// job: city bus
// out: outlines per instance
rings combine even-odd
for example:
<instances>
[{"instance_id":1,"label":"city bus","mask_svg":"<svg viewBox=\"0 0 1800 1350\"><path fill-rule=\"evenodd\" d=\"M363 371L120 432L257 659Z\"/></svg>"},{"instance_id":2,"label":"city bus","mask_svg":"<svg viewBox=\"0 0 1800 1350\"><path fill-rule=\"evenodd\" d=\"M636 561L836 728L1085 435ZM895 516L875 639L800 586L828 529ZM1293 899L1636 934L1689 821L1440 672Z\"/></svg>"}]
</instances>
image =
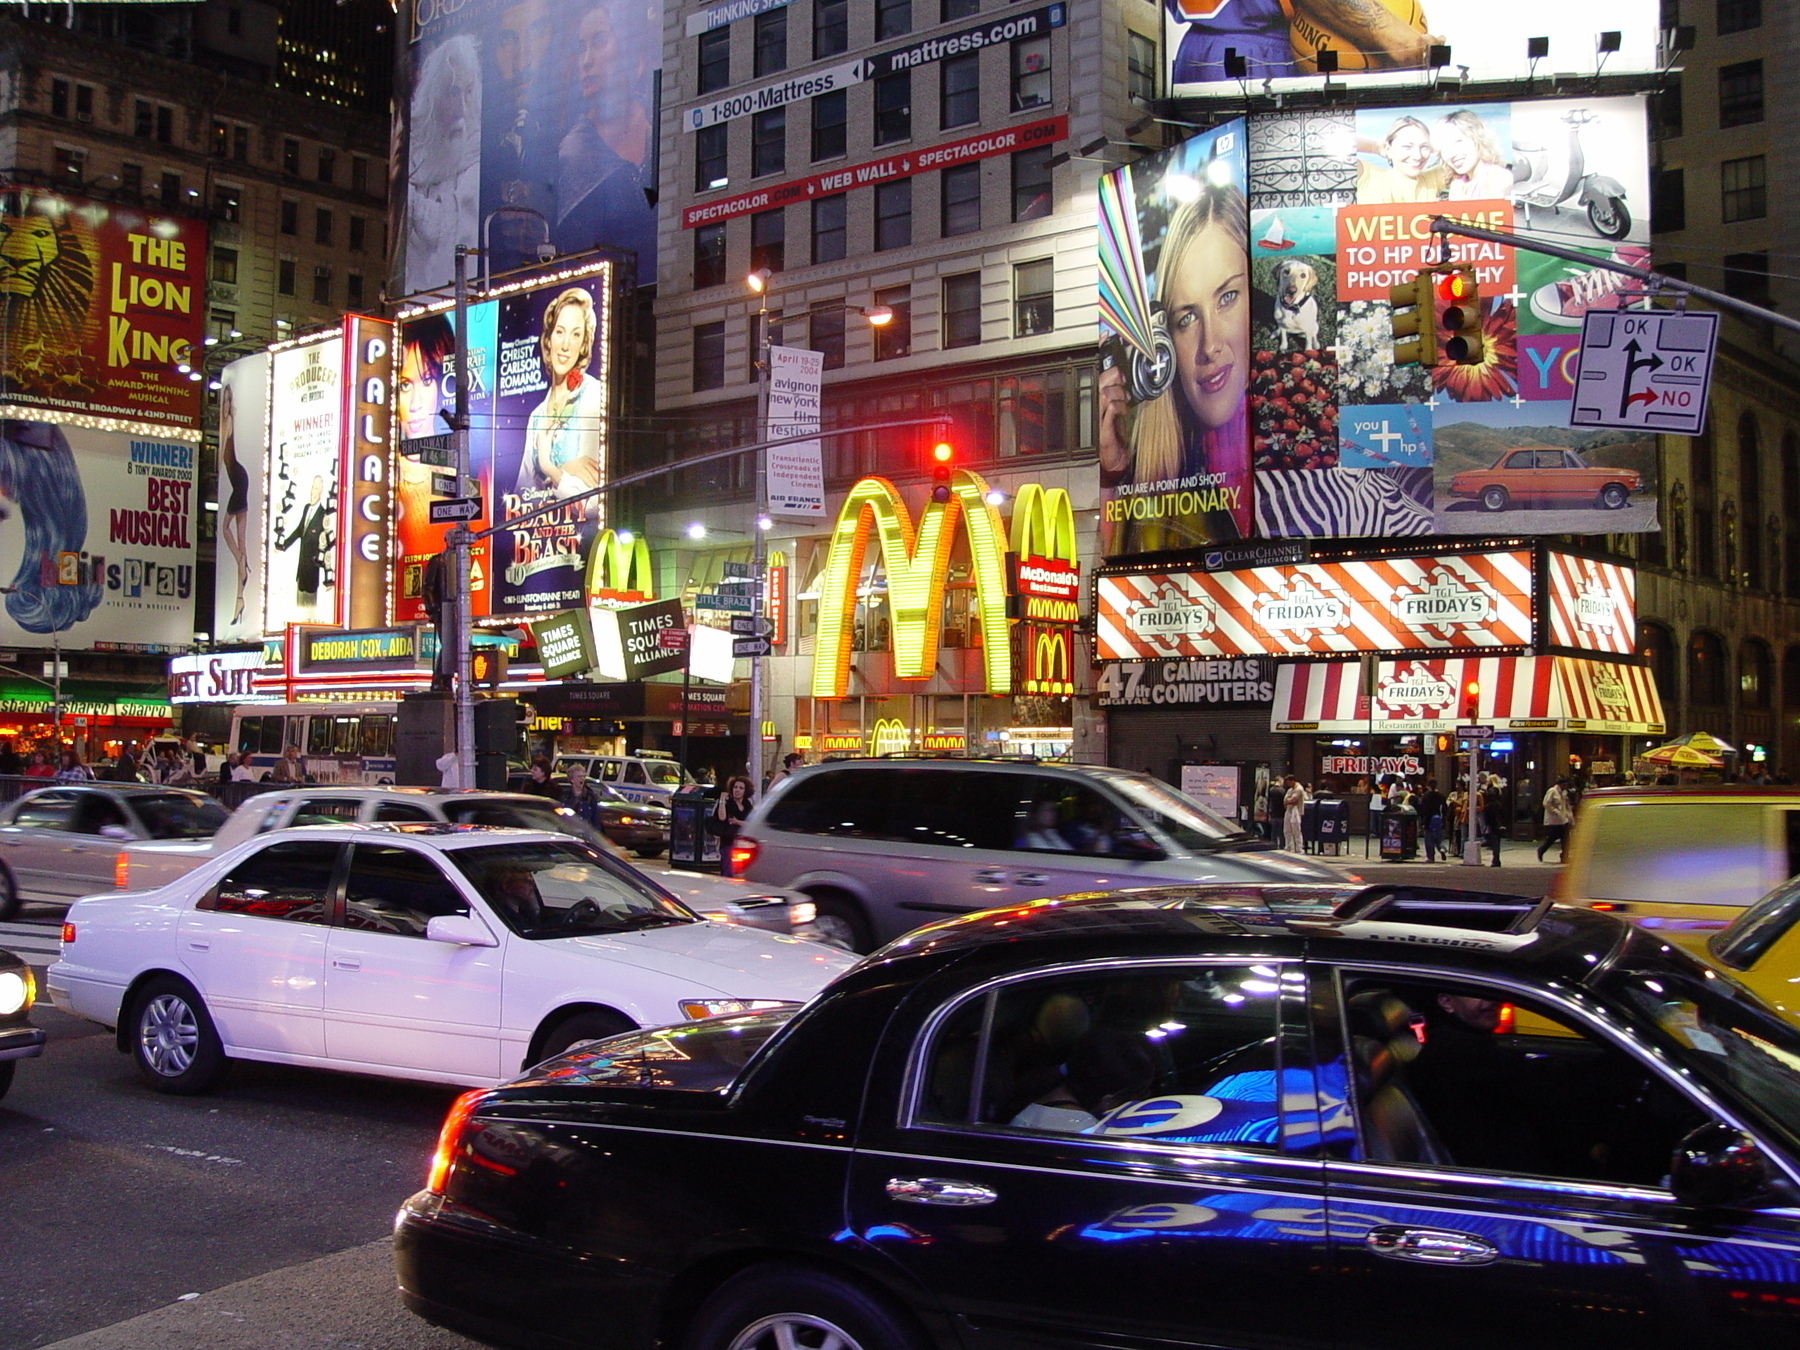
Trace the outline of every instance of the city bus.
<instances>
[{"instance_id":1,"label":"city bus","mask_svg":"<svg viewBox=\"0 0 1800 1350\"><path fill-rule=\"evenodd\" d=\"M375 785L392 784L395 777L395 729L398 704L393 701L253 703L234 708L229 745L243 754L253 780L260 781L273 770L289 745L298 746L307 775L312 781Z\"/></svg>"}]
</instances>

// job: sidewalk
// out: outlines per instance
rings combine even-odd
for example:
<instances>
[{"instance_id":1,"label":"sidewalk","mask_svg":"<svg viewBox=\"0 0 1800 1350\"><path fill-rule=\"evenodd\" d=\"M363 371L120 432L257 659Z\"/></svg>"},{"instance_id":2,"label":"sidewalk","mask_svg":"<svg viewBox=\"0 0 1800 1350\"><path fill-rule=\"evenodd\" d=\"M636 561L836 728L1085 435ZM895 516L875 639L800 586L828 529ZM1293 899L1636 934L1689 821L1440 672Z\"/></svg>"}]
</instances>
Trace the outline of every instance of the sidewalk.
<instances>
[{"instance_id":1,"label":"sidewalk","mask_svg":"<svg viewBox=\"0 0 1800 1350\"><path fill-rule=\"evenodd\" d=\"M1560 848L1554 845L1547 849L1542 863L1537 858L1538 841L1502 840L1501 851L1502 868L1521 868L1554 872L1559 865ZM1351 840L1346 855L1336 856L1306 855L1329 865L1373 865L1381 862L1378 840L1369 841L1368 854L1365 860L1362 839L1359 835ZM1492 852L1484 846L1481 855L1483 867L1490 866ZM1415 862L1426 864L1422 843ZM1461 856L1448 859L1450 866L1462 863Z\"/></svg>"}]
</instances>

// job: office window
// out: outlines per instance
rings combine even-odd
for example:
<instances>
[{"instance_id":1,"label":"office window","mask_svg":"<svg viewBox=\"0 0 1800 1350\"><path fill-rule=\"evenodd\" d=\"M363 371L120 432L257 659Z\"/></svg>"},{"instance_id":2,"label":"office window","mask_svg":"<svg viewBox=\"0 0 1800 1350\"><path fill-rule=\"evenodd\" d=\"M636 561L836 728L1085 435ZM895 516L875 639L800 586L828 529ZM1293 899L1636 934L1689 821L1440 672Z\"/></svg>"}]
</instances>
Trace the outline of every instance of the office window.
<instances>
[{"instance_id":1,"label":"office window","mask_svg":"<svg viewBox=\"0 0 1800 1350\"><path fill-rule=\"evenodd\" d=\"M694 232L694 288L699 289L723 284L726 279L726 226L723 221L698 227Z\"/></svg>"},{"instance_id":2,"label":"office window","mask_svg":"<svg viewBox=\"0 0 1800 1350\"><path fill-rule=\"evenodd\" d=\"M1149 102L1157 97L1158 82L1157 69L1157 46L1155 40L1131 30L1128 34L1127 64L1128 84L1128 96L1134 100Z\"/></svg>"},{"instance_id":3,"label":"office window","mask_svg":"<svg viewBox=\"0 0 1800 1350\"><path fill-rule=\"evenodd\" d=\"M314 269L312 292L312 299L315 304L326 306L331 304L331 269L325 265L317 265Z\"/></svg>"},{"instance_id":4,"label":"office window","mask_svg":"<svg viewBox=\"0 0 1800 1350\"><path fill-rule=\"evenodd\" d=\"M980 291L981 279L979 271L944 278L942 292L942 347L950 348L978 345L981 339Z\"/></svg>"},{"instance_id":5,"label":"office window","mask_svg":"<svg viewBox=\"0 0 1800 1350\"><path fill-rule=\"evenodd\" d=\"M1763 61L1758 59L1721 66L1719 70L1719 125L1724 128L1761 122L1764 117Z\"/></svg>"},{"instance_id":6,"label":"office window","mask_svg":"<svg viewBox=\"0 0 1800 1350\"><path fill-rule=\"evenodd\" d=\"M165 144L170 144L174 143L173 128L174 109L159 105L156 110L156 127L155 140Z\"/></svg>"},{"instance_id":7,"label":"office window","mask_svg":"<svg viewBox=\"0 0 1800 1350\"><path fill-rule=\"evenodd\" d=\"M842 193L815 200L812 204L812 262L816 264L840 260L846 257L846 197Z\"/></svg>"},{"instance_id":8,"label":"office window","mask_svg":"<svg viewBox=\"0 0 1800 1350\"><path fill-rule=\"evenodd\" d=\"M728 124L720 123L699 130L694 136L696 160L695 191L705 191L725 186L729 182L727 166L728 142Z\"/></svg>"},{"instance_id":9,"label":"office window","mask_svg":"<svg viewBox=\"0 0 1800 1350\"><path fill-rule=\"evenodd\" d=\"M976 15L980 8L980 0L941 0L940 22L947 22Z\"/></svg>"},{"instance_id":10,"label":"office window","mask_svg":"<svg viewBox=\"0 0 1800 1350\"><path fill-rule=\"evenodd\" d=\"M848 0L813 0L813 55L815 60L848 51Z\"/></svg>"},{"instance_id":11,"label":"office window","mask_svg":"<svg viewBox=\"0 0 1800 1350\"><path fill-rule=\"evenodd\" d=\"M1684 129L1682 83L1679 74L1666 77L1663 86L1649 98L1648 105L1651 139L1658 140L1680 137Z\"/></svg>"},{"instance_id":12,"label":"office window","mask_svg":"<svg viewBox=\"0 0 1800 1350\"><path fill-rule=\"evenodd\" d=\"M277 286L279 295L292 296L296 294L297 280L296 264L294 259L279 259Z\"/></svg>"},{"instance_id":13,"label":"office window","mask_svg":"<svg viewBox=\"0 0 1800 1350\"><path fill-rule=\"evenodd\" d=\"M841 369L845 363L846 314L841 305L828 302L812 309L808 317L809 328L808 343L810 349L821 354L823 370Z\"/></svg>"},{"instance_id":14,"label":"office window","mask_svg":"<svg viewBox=\"0 0 1800 1350\"><path fill-rule=\"evenodd\" d=\"M92 122L94 115L94 87L86 84L75 84L74 89L74 114L77 121Z\"/></svg>"},{"instance_id":15,"label":"office window","mask_svg":"<svg viewBox=\"0 0 1800 1350\"><path fill-rule=\"evenodd\" d=\"M875 0L875 40L879 41L908 34L912 29L911 11L911 0Z\"/></svg>"},{"instance_id":16,"label":"office window","mask_svg":"<svg viewBox=\"0 0 1800 1350\"><path fill-rule=\"evenodd\" d=\"M876 235L875 246L878 251L907 246L911 243L911 179L905 179L878 186L876 190Z\"/></svg>"},{"instance_id":17,"label":"office window","mask_svg":"<svg viewBox=\"0 0 1800 1350\"><path fill-rule=\"evenodd\" d=\"M141 195L143 188L143 165L126 162L121 165L120 173L122 190L135 195Z\"/></svg>"},{"instance_id":18,"label":"office window","mask_svg":"<svg viewBox=\"0 0 1800 1350\"><path fill-rule=\"evenodd\" d=\"M85 152L75 148L58 146L53 148L53 175L59 182L70 183L79 186L85 178L86 160Z\"/></svg>"},{"instance_id":19,"label":"office window","mask_svg":"<svg viewBox=\"0 0 1800 1350\"><path fill-rule=\"evenodd\" d=\"M1685 229L1685 170L1680 168L1656 170L1652 185L1652 216L1660 233Z\"/></svg>"},{"instance_id":20,"label":"office window","mask_svg":"<svg viewBox=\"0 0 1800 1350\"><path fill-rule=\"evenodd\" d=\"M909 139L911 135L910 106L911 71L902 71L877 79L874 83L875 127L874 144L878 145Z\"/></svg>"},{"instance_id":21,"label":"office window","mask_svg":"<svg viewBox=\"0 0 1800 1350\"><path fill-rule=\"evenodd\" d=\"M332 241L332 230L333 224L331 211L323 208L316 208L315 213L315 242L324 245L329 245Z\"/></svg>"},{"instance_id":22,"label":"office window","mask_svg":"<svg viewBox=\"0 0 1800 1350\"><path fill-rule=\"evenodd\" d=\"M53 79L51 85L51 114L60 118L69 118L72 106L72 87L69 81L62 79Z\"/></svg>"},{"instance_id":23,"label":"office window","mask_svg":"<svg viewBox=\"0 0 1800 1350\"><path fill-rule=\"evenodd\" d=\"M948 128L970 124L979 120L979 53L971 52L940 62L940 128Z\"/></svg>"},{"instance_id":24,"label":"office window","mask_svg":"<svg viewBox=\"0 0 1800 1350\"><path fill-rule=\"evenodd\" d=\"M1050 215L1052 207L1052 185L1050 164L1051 149L1046 145L1012 153L1011 161L1013 221L1022 221Z\"/></svg>"},{"instance_id":25,"label":"office window","mask_svg":"<svg viewBox=\"0 0 1800 1350\"><path fill-rule=\"evenodd\" d=\"M876 360L893 359L910 355L910 286L902 285L875 291L874 297L875 305L890 308L893 317L887 324L874 328L874 356Z\"/></svg>"},{"instance_id":26,"label":"office window","mask_svg":"<svg viewBox=\"0 0 1800 1350\"><path fill-rule=\"evenodd\" d=\"M787 9L783 7L756 15L753 21L754 72L757 77L778 72L787 67Z\"/></svg>"},{"instance_id":27,"label":"office window","mask_svg":"<svg viewBox=\"0 0 1800 1350\"><path fill-rule=\"evenodd\" d=\"M228 8L226 21L228 34L235 36L242 36L242 8L234 5Z\"/></svg>"},{"instance_id":28,"label":"office window","mask_svg":"<svg viewBox=\"0 0 1800 1350\"><path fill-rule=\"evenodd\" d=\"M725 379L725 346L724 325L721 321L696 326L693 332L693 387L696 392L724 387Z\"/></svg>"},{"instance_id":29,"label":"office window","mask_svg":"<svg viewBox=\"0 0 1800 1350\"><path fill-rule=\"evenodd\" d=\"M1717 34L1724 35L1760 27L1762 23L1762 11L1761 0L1718 0L1717 11Z\"/></svg>"},{"instance_id":30,"label":"office window","mask_svg":"<svg viewBox=\"0 0 1800 1350\"><path fill-rule=\"evenodd\" d=\"M282 161L282 168L284 173L296 176L300 174L300 142L294 138L285 138L283 142Z\"/></svg>"},{"instance_id":31,"label":"office window","mask_svg":"<svg viewBox=\"0 0 1800 1350\"><path fill-rule=\"evenodd\" d=\"M279 214L279 226L281 234L296 235L298 231L298 203L290 200L285 200L280 203Z\"/></svg>"},{"instance_id":32,"label":"office window","mask_svg":"<svg viewBox=\"0 0 1800 1350\"><path fill-rule=\"evenodd\" d=\"M781 172L785 169L786 127L786 107L756 113L752 119L752 177Z\"/></svg>"},{"instance_id":33,"label":"office window","mask_svg":"<svg viewBox=\"0 0 1800 1350\"><path fill-rule=\"evenodd\" d=\"M238 162L249 162L249 128L241 124L233 124L232 129L232 135L231 158Z\"/></svg>"},{"instance_id":34,"label":"office window","mask_svg":"<svg viewBox=\"0 0 1800 1350\"><path fill-rule=\"evenodd\" d=\"M1724 256L1724 292L1740 299L1766 306L1771 298L1769 253L1765 252L1731 253Z\"/></svg>"},{"instance_id":35,"label":"office window","mask_svg":"<svg viewBox=\"0 0 1800 1350\"><path fill-rule=\"evenodd\" d=\"M155 110L153 105L145 100L139 99L134 101L133 133L138 137L147 139L154 138L155 124Z\"/></svg>"},{"instance_id":36,"label":"office window","mask_svg":"<svg viewBox=\"0 0 1800 1350\"><path fill-rule=\"evenodd\" d=\"M238 269L239 255L237 250L215 246L212 251L212 280L226 284L236 284L238 277Z\"/></svg>"},{"instance_id":37,"label":"office window","mask_svg":"<svg viewBox=\"0 0 1800 1350\"><path fill-rule=\"evenodd\" d=\"M1025 337L1053 331L1055 322L1053 261L1048 258L1015 265L1013 271L1015 318L1015 337Z\"/></svg>"},{"instance_id":38,"label":"office window","mask_svg":"<svg viewBox=\"0 0 1800 1350\"><path fill-rule=\"evenodd\" d=\"M785 208L776 209L755 213L751 217L751 249L750 268L752 272L765 268L776 274L784 270L785 254Z\"/></svg>"},{"instance_id":39,"label":"office window","mask_svg":"<svg viewBox=\"0 0 1800 1350\"><path fill-rule=\"evenodd\" d=\"M697 92L703 94L729 85L730 25L723 25L698 36L698 77Z\"/></svg>"},{"instance_id":40,"label":"office window","mask_svg":"<svg viewBox=\"0 0 1800 1350\"><path fill-rule=\"evenodd\" d=\"M1726 223L1763 218L1767 213L1766 190L1766 162L1764 156L1758 155L1725 161L1721 167L1722 219Z\"/></svg>"},{"instance_id":41,"label":"office window","mask_svg":"<svg viewBox=\"0 0 1800 1350\"><path fill-rule=\"evenodd\" d=\"M335 175L336 151L330 148L321 147L318 152L316 177L318 182L326 184L334 184Z\"/></svg>"},{"instance_id":42,"label":"office window","mask_svg":"<svg viewBox=\"0 0 1800 1350\"><path fill-rule=\"evenodd\" d=\"M365 296L363 273L352 271L346 273L346 304L352 308L363 304Z\"/></svg>"},{"instance_id":43,"label":"office window","mask_svg":"<svg viewBox=\"0 0 1800 1350\"><path fill-rule=\"evenodd\" d=\"M811 103L811 158L814 162L844 155L846 151L847 93L843 90L837 90L812 98Z\"/></svg>"},{"instance_id":44,"label":"office window","mask_svg":"<svg viewBox=\"0 0 1800 1350\"><path fill-rule=\"evenodd\" d=\"M159 177L159 202L164 208L174 209L182 205L182 179L179 173L165 170Z\"/></svg>"},{"instance_id":45,"label":"office window","mask_svg":"<svg viewBox=\"0 0 1800 1350\"><path fill-rule=\"evenodd\" d=\"M1044 36L1015 41L1012 45L1012 108L1016 111L1046 106L1052 101L1050 37Z\"/></svg>"},{"instance_id":46,"label":"office window","mask_svg":"<svg viewBox=\"0 0 1800 1350\"><path fill-rule=\"evenodd\" d=\"M366 156L352 156L351 165L351 188L354 193L365 194L368 188L368 161Z\"/></svg>"},{"instance_id":47,"label":"office window","mask_svg":"<svg viewBox=\"0 0 1800 1350\"><path fill-rule=\"evenodd\" d=\"M980 191L981 165L967 164L943 170L941 174L941 234L947 237L978 232L981 227Z\"/></svg>"},{"instance_id":48,"label":"office window","mask_svg":"<svg viewBox=\"0 0 1800 1350\"><path fill-rule=\"evenodd\" d=\"M215 184L212 207L215 218L227 222L239 222L241 218L241 208L242 190L237 187L224 184Z\"/></svg>"},{"instance_id":49,"label":"office window","mask_svg":"<svg viewBox=\"0 0 1800 1350\"><path fill-rule=\"evenodd\" d=\"M367 222L366 218L352 216L348 218L348 246L351 252L363 252L366 246L366 230Z\"/></svg>"}]
</instances>

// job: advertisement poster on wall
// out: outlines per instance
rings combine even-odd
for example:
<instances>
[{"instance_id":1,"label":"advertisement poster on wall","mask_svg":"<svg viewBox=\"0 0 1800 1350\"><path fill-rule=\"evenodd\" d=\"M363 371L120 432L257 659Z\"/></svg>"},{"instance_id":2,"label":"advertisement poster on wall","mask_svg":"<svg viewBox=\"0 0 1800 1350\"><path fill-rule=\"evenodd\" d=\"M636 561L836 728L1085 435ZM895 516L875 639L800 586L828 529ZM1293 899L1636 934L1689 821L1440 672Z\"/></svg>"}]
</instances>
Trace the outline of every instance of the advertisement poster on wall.
<instances>
[{"instance_id":1,"label":"advertisement poster on wall","mask_svg":"<svg viewBox=\"0 0 1800 1350\"><path fill-rule=\"evenodd\" d=\"M265 351L229 363L219 375L218 418L220 489L216 586L212 632L217 642L257 641L262 637L264 507L266 479L265 440L270 356Z\"/></svg>"},{"instance_id":2,"label":"advertisement poster on wall","mask_svg":"<svg viewBox=\"0 0 1800 1350\"><path fill-rule=\"evenodd\" d=\"M501 521L548 506L597 486L606 476L610 370L609 269L506 297L499 302L494 422L498 430L493 469L495 498ZM604 520L603 498L588 498L495 536L492 614L551 612L583 603L585 551Z\"/></svg>"},{"instance_id":3,"label":"advertisement poster on wall","mask_svg":"<svg viewBox=\"0 0 1800 1350\"><path fill-rule=\"evenodd\" d=\"M0 608L0 641L9 646L148 650L193 642L195 480L197 447L190 442L95 430L58 423L7 421L0 424L0 501L9 515L0 533L0 576L11 589Z\"/></svg>"},{"instance_id":4,"label":"advertisement poster on wall","mask_svg":"<svg viewBox=\"0 0 1800 1350\"><path fill-rule=\"evenodd\" d=\"M447 311L411 319L399 324L400 348L394 383L394 417L399 441L446 434L448 426L441 415L453 409L457 379L454 313ZM451 471L401 453L395 457L392 555L396 568L394 622L430 621L422 600L424 569L431 558L445 551L450 525L429 522L433 475ZM470 473L485 504L493 500L493 457L495 430L492 409L498 304L490 301L467 308L470 379ZM489 614L492 544L481 540L471 547L471 608L475 617ZM484 528L487 517L473 524Z\"/></svg>"},{"instance_id":5,"label":"advertisement poster on wall","mask_svg":"<svg viewBox=\"0 0 1800 1350\"><path fill-rule=\"evenodd\" d=\"M452 278L454 247L478 242L490 249L489 270L502 272L533 260L544 238L563 256L600 246L636 252L639 283L654 282L656 211L645 191L655 188L656 73L662 48L660 0L412 0L401 7L401 68L395 100L402 113L396 169L396 273L409 293L440 286Z\"/></svg>"},{"instance_id":6,"label":"advertisement poster on wall","mask_svg":"<svg viewBox=\"0 0 1800 1350\"><path fill-rule=\"evenodd\" d=\"M1601 10L1560 0L1511 0L1503 6L1474 0L1313 0L1165 0L1164 33L1171 93L1184 97L1242 97L1245 82L1270 92L1319 86L1317 52L1327 48L1338 56L1334 80L1353 86L1393 85L1397 97L1434 76L1427 66L1429 48L1436 44L1450 48L1445 67L1468 81L1519 79L1533 73L1609 74L1657 71L1659 12L1654 0L1614 0ZM1601 54L1598 39L1601 29L1614 30L1618 50ZM1228 49L1246 62L1240 75L1225 69ZM1546 56L1533 61L1528 43L1535 38L1546 41Z\"/></svg>"},{"instance_id":7,"label":"advertisement poster on wall","mask_svg":"<svg viewBox=\"0 0 1800 1350\"><path fill-rule=\"evenodd\" d=\"M206 227L203 221L18 186L0 187L0 253L6 260L5 306L0 308L0 398L65 414L93 414L190 427L197 425L202 385L177 369L201 344L205 300Z\"/></svg>"},{"instance_id":8,"label":"advertisement poster on wall","mask_svg":"<svg viewBox=\"0 0 1800 1350\"><path fill-rule=\"evenodd\" d=\"M1250 449L1245 398L1250 332L1245 122L1239 119L1101 178L1099 264L1101 554L1117 555L1235 540L1251 529Z\"/></svg>"},{"instance_id":9,"label":"advertisement poster on wall","mask_svg":"<svg viewBox=\"0 0 1800 1350\"><path fill-rule=\"evenodd\" d=\"M280 631L290 623L338 623L337 553L342 403L343 338L335 338L276 351L272 358L266 549L264 573L266 631Z\"/></svg>"},{"instance_id":10,"label":"advertisement poster on wall","mask_svg":"<svg viewBox=\"0 0 1800 1350\"><path fill-rule=\"evenodd\" d=\"M1249 412L1256 476L1256 530L1266 537L1396 536L1640 532L1658 529L1655 438L1636 432L1568 427L1582 317L1591 309L1624 307L1632 298L1620 275L1502 245L1452 239L1448 261L1474 267L1482 296L1483 358L1475 364L1393 365L1390 289L1441 258L1430 220L1440 214L1491 230L1537 236L1602 259L1641 267L1649 262L1647 143L1642 99L1626 97L1312 112L1259 117L1250 125Z\"/></svg>"}]
</instances>

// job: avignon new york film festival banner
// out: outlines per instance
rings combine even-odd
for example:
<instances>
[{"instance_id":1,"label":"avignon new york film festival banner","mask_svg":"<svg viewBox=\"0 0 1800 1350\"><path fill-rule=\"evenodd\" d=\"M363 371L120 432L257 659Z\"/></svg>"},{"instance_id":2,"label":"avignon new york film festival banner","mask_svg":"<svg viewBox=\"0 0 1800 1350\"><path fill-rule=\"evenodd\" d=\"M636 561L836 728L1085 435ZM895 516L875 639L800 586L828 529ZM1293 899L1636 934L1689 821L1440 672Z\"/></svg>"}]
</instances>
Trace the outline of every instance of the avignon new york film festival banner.
<instances>
[{"instance_id":1,"label":"avignon new york film festival banner","mask_svg":"<svg viewBox=\"0 0 1800 1350\"><path fill-rule=\"evenodd\" d=\"M395 274L410 293L441 286L451 278L457 244L490 247L489 270L499 272L534 261L546 227L523 211L495 216L484 240L483 223L502 206L529 208L547 222L549 242L564 256L601 246L636 252L639 283L655 281L655 211L644 191L655 188L656 82L662 47L662 0L407 0L398 17L401 36L396 97L402 123L394 172L397 205Z\"/></svg>"},{"instance_id":2,"label":"avignon new york film festival banner","mask_svg":"<svg viewBox=\"0 0 1800 1350\"><path fill-rule=\"evenodd\" d=\"M1648 179L1643 101L1628 97L1273 114L1248 125L1248 210L1242 283L1235 285L1226 227L1217 227L1207 248L1189 244L1176 269L1163 265L1170 225L1218 156L1206 149L1240 122L1109 176L1101 193L1103 551L1112 555L1233 538L1231 526L1267 538L1643 532L1658 529L1655 438L1628 431L1569 428L1569 406L1584 314L1634 302L1620 275L1507 246L1452 239L1448 259L1475 266L1483 298L1483 360L1473 365L1394 366L1389 289L1441 257L1429 223L1440 214L1499 232L1538 235L1592 257L1648 265ZM1227 517L1173 475L1144 466L1173 463L1190 476L1208 451L1235 446L1224 406L1206 403L1209 377L1222 394L1242 390L1254 484L1244 514ZM1165 449L1171 398L1183 457ZM1217 335L1183 346L1205 318L1217 322ZM1211 285L1210 309L1195 311L1192 293Z\"/></svg>"}]
</instances>

